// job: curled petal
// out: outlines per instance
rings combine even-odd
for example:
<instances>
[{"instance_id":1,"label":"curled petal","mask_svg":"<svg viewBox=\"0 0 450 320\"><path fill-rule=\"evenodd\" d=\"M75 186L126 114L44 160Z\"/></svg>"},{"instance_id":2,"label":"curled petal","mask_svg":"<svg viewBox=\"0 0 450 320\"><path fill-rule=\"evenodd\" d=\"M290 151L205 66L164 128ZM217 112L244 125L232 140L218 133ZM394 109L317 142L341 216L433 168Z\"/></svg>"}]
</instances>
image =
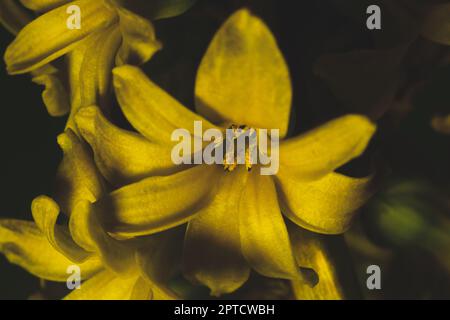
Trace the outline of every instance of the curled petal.
<instances>
[{"instance_id":1,"label":"curled petal","mask_svg":"<svg viewBox=\"0 0 450 320\"><path fill-rule=\"evenodd\" d=\"M40 196L33 200L32 205L32 214L37 226L46 237L50 244L59 252L73 261L82 262L88 258L90 254L77 245L72 239L67 229L56 224L59 213L59 206L52 199L45 196Z\"/></svg>"},{"instance_id":2,"label":"curled petal","mask_svg":"<svg viewBox=\"0 0 450 320\"><path fill-rule=\"evenodd\" d=\"M67 90L59 73L57 69L49 65L45 65L45 66L33 71L33 80L36 84L43 85L45 89L42 94L43 101L46 107L49 114L56 117L65 115L70 109L70 100L68 95Z\"/></svg>"},{"instance_id":3,"label":"curled petal","mask_svg":"<svg viewBox=\"0 0 450 320\"><path fill-rule=\"evenodd\" d=\"M94 152L96 164L103 175L110 182L117 186L136 181L152 175L165 175L169 173L174 172L176 168L171 159L171 148L162 145L156 144L133 132L123 130L113 125L105 118L97 107L87 107L81 109L76 116L77 125L81 134L91 146Z\"/></svg>"},{"instance_id":4,"label":"curled petal","mask_svg":"<svg viewBox=\"0 0 450 320\"><path fill-rule=\"evenodd\" d=\"M66 132L58 136L58 142L65 155L57 171L56 188L56 198L61 205L63 210L66 214L70 215L76 203L80 200L88 200L92 202L96 201L104 193L104 187L102 179L93 161L90 153L84 145L72 130L67 129Z\"/></svg>"},{"instance_id":5,"label":"curled petal","mask_svg":"<svg viewBox=\"0 0 450 320\"><path fill-rule=\"evenodd\" d=\"M129 121L139 132L152 142L164 144L172 144L171 139L171 135L174 130L182 128L187 130L192 133L193 131L194 121L201 121L205 130L216 127L207 121L193 112L183 106L177 101L151 81L146 76L140 69L130 66L123 66L113 69L115 91L122 110Z\"/></svg>"},{"instance_id":6,"label":"curled petal","mask_svg":"<svg viewBox=\"0 0 450 320\"><path fill-rule=\"evenodd\" d=\"M195 91L197 111L208 119L216 123L229 122L239 124L245 124L255 128L280 129L280 137L284 137L287 130L291 104L291 88L289 72L287 66L277 45L275 38L265 24L247 10L240 10L225 22L214 38L200 65L198 72Z\"/></svg>"},{"instance_id":7,"label":"curled petal","mask_svg":"<svg viewBox=\"0 0 450 320\"><path fill-rule=\"evenodd\" d=\"M367 117L356 115L347 115L328 122L323 125L304 134L282 142L280 146L280 163L279 176L288 176L299 181L304 180L312 180L322 177L362 154L366 148L376 129L375 125Z\"/></svg>"},{"instance_id":8,"label":"curled petal","mask_svg":"<svg viewBox=\"0 0 450 320\"><path fill-rule=\"evenodd\" d=\"M83 53L82 63L79 70L79 76L78 81L80 88L80 107L93 105L98 103L101 107L105 108L108 102L108 95L111 94L111 82L112 76L111 71L114 66L117 51L121 44L122 39L118 25L114 24L101 32L94 34L87 39L83 45L87 47Z\"/></svg>"},{"instance_id":9,"label":"curled petal","mask_svg":"<svg viewBox=\"0 0 450 320\"><path fill-rule=\"evenodd\" d=\"M72 265L76 265L76 262L70 260L55 249L49 242L45 236L34 223L26 221L2 219L0 222L0 250L7 258L10 262L20 266L36 276L48 280L65 282L68 276L67 272L67 268ZM79 265L82 278L88 278L99 270L100 266L100 260L93 258Z\"/></svg>"},{"instance_id":10,"label":"curled petal","mask_svg":"<svg viewBox=\"0 0 450 320\"><path fill-rule=\"evenodd\" d=\"M87 251L92 251L96 252L107 267L118 274L127 274L131 276L137 273L137 269L135 265L135 249L128 246L126 242L122 242L113 238L107 234L100 223L98 218L91 209L91 203L88 201L79 201L76 205L70 219L69 225L71 234L76 242Z\"/></svg>"},{"instance_id":11,"label":"curled petal","mask_svg":"<svg viewBox=\"0 0 450 320\"><path fill-rule=\"evenodd\" d=\"M354 178L333 172L320 179L315 181L305 182L297 180L295 176L284 175L278 177L278 183L283 213L296 224L309 230L320 233L331 234L339 234L345 232L348 228L352 219L356 212L368 199L374 192L375 184L372 176L361 178Z\"/></svg>"},{"instance_id":12,"label":"curled petal","mask_svg":"<svg viewBox=\"0 0 450 320\"><path fill-rule=\"evenodd\" d=\"M302 279L292 281L292 286L296 300L338 300L357 297L356 289L357 285L353 278L353 272L349 266L348 261L350 258L345 250L345 244L340 237L334 237L319 235L315 234L291 225L289 229L297 262L304 275Z\"/></svg>"},{"instance_id":13,"label":"curled petal","mask_svg":"<svg viewBox=\"0 0 450 320\"><path fill-rule=\"evenodd\" d=\"M210 199L210 192L219 171L215 166L196 166L195 167L167 176L160 176L150 177L117 190L104 197L92 206L93 210L102 216L108 231L122 236L134 236L150 234L165 230L184 223L193 217Z\"/></svg>"},{"instance_id":14,"label":"curled petal","mask_svg":"<svg viewBox=\"0 0 450 320\"><path fill-rule=\"evenodd\" d=\"M15 74L28 72L38 68L59 57L70 51L79 44L79 42L94 32L107 27L117 21L117 16L115 11L107 4L106 0L93 1L89 0L79 0L72 3L74 5L78 5L83 13L83 24L81 30L68 30L66 22L67 18L66 7L62 6L51 11L37 18L20 31L13 43L7 49L4 57L7 65L7 69L10 74Z\"/></svg>"},{"instance_id":15,"label":"curled petal","mask_svg":"<svg viewBox=\"0 0 450 320\"><path fill-rule=\"evenodd\" d=\"M162 46L160 42L156 40L155 32L151 22L123 8L118 8L118 13L120 21L120 28L123 40L122 45L118 53L116 61L119 66L127 63L136 65L141 64L149 60Z\"/></svg>"}]
</instances>

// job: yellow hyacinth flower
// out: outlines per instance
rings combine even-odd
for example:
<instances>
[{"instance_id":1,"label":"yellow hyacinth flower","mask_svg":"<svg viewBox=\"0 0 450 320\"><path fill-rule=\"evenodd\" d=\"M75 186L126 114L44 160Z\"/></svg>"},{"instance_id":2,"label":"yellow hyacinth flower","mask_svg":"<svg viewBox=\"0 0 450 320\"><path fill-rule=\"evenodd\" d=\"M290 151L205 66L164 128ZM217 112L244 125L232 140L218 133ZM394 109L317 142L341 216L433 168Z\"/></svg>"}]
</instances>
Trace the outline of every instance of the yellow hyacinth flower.
<instances>
[{"instance_id":1,"label":"yellow hyacinth flower","mask_svg":"<svg viewBox=\"0 0 450 320\"><path fill-rule=\"evenodd\" d=\"M68 225L56 224L61 209L54 200L45 196L37 197L32 204L32 211L34 222L9 219L0 219L0 252L4 254L10 262L20 266L39 278L52 281L67 282L70 275L68 268L74 266L79 268L82 282L79 289L75 289L64 299L175 299L176 295L164 286L177 264L172 245L173 233L163 233L154 237L148 237L133 241L119 241L111 237L106 233L95 215L89 214L86 204L102 195L103 185L90 156L79 138L69 129L57 139L64 151L64 165L59 169L72 171L72 183L66 184L66 194L60 198L76 200L78 209L73 214L69 211L65 211L68 215Z\"/></svg>"},{"instance_id":2,"label":"yellow hyacinth flower","mask_svg":"<svg viewBox=\"0 0 450 320\"><path fill-rule=\"evenodd\" d=\"M128 10L127 1L105 0L92 1L88 0L21 0L22 5L40 14L40 15L21 29L13 43L7 49L4 57L9 74L32 73L34 82L45 86L43 100L50 114L56 116L61 116L70 111L72 116L82 106L97 104L103 108L107 107L112 67L118 65L127 64L140 64L148 61L162 46L156 39L153 25L149 20ZM176 1L167 1L153 0L150 5L145 1L133 2L133 9L144 12L151 19L159 19L181 14L193 4L194 0ZM80 28L76 29L68 29L69 8L79 8ZM69 89L67 88L65 70L59 70L50 64L66 54L68 59ZM13 1L9 0L8 15L16 13L17 5L13 6ZM70 116L68 126L76 131Z\"/></svg>"},{"instance_id":3,"label":"yellow hyacinth flower","mask_svg":"<svg viewBox=\"0 0 450 320\"><path fill-rule=\"evenodd\" d=\"M247 281L251 268L268 277L299 280L298 262L303 260L292 249L288 231L281 212L298 226L318 233L339 234L347 229L356 211L367 199L371 192L372 178L352 178L334 171L341 166L362 153L375 131L375 125L364 116L348 115L331 121L300 136L286 138L291 105L291 84L287 66L272 34L263 22L246 10L240 10L227 20L216 34L199 67L195 92L197 113L190 111L151 81L137 67L123 66L113 70L115 92L123 112L129 121L140 134L116 127L105 118L98 107L81 108L76 117L76 123L81 134L92 147L98 168L110 183L120 188L90 205L89 211L101 218L108 231L115 235L128 238L156 233L188 222L184 245L184 274L193 281L208 286L213 296L233 292ZM202 121L204 129L217 128L224 131L230 123L256 128L279 129L281 141L279 151L280 168L276 176L263 176L256 170L249 171L242 165L228 171L218 165L175 165L171 159L171 134L177 128L187 128L192 134L194 121Z\"/></svg>"}]
</instances>

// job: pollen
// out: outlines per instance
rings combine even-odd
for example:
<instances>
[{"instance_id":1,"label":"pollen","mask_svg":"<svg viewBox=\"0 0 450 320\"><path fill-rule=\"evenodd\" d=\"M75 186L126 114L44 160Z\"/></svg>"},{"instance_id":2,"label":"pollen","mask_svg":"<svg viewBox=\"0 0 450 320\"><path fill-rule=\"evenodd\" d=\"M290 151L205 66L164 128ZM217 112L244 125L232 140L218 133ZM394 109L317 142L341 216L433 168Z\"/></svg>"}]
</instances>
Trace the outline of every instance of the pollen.
<instances>
[{"instance_id":1,"label":"pollen","mask_svg":"<svg viewBox=\"0 0 450 320\"><path fill-rule=\"evenodd\" d=\"M231 172L235 170L240 163L245 164L246 171L250 172L253 166L251 149L256 143L252 142L252 132L257 132L245 125L238 126L233 124L226 130L231 130L232 134L232 147L226 147L224 154L223 163L224 171ZM245 161L239 161L241 157L242 151L245 147ZM245 143L243 147L238 144L239 137L243 137L241 139Z\"/></svg>"}]
</instances>

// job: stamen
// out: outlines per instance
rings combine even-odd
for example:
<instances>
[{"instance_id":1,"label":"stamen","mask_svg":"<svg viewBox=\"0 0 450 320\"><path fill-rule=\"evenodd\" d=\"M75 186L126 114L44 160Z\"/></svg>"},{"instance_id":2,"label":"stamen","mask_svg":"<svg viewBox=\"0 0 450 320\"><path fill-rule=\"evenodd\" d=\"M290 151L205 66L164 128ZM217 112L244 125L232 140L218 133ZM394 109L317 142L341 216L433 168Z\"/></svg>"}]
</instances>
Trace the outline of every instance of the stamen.
<instances>
[{"instance_id":1,"label":"stamen","mask_svg":"<svg viewBox=\"0 0 450 320\"><path fill-rule=\"evenodd\" d=\"M225 149L223 162L224 171L233 172L231 171L235 170L238 164L238 154L236 146L234 146L233 150L234 154L230 158L226 151ZM233 136L233 144L237 139L238 137L250 130L250 128L246 125L238 125L233 124L227 129L231 129L235 133ZM245 166L247 171L250 172L252 168L251 154L250 150L250 146L246 144L245 147ZM231 158L233 160L228 163L227 159Z\"/></svg>"}]
</instances>

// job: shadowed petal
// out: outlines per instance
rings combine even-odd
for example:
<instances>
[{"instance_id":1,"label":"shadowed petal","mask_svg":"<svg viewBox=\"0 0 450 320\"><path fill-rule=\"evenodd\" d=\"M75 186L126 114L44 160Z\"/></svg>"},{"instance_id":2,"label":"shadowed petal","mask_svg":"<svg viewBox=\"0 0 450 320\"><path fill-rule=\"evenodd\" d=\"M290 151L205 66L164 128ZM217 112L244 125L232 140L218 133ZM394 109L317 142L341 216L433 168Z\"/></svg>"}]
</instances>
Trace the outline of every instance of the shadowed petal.
<instances>
[{"instance_id":1,"label":"shadowed petal","mask_svg":"<svg viewBox=\"0 0 450 320\"><path fill-rule=\"evenodd\" d=\"M302 270L304 275L304 279L292 281L292 286L296 300L338 300L352 298L356 297L356 293L351 291L358 285L354 282L352 270L348 262L349 256L341 250L346 250L342 238L319 235L301 229L296 226L290 225L289 231L292 241L296 259L299 266Z\"/></svg>"},{"instance_id":2,"label":"shadowed petal","mask_svg":"<svg viewBox=\"0 0 450 320\"><path fill-rule=\"evenodd\" d=\"M14 0L4 0L0 2L0 24L4 25L11 33L16 34L31 20L31 16Z\"/></svg>"},{"instance_id":3,"label":"shadowed petal","mask_svg":"<svg viewBox=\"0 0 450 320\"><path fill-rule=\"evenodd\" d=\"M73 1L74 0L20 0L21 3L27 8L34 11L45 12Z\"/></svg>"},{"instance_id":4,"label":"shadowed petal","mask_svg":"<svg viewBox=\"0 0 450 320\"><path fill-rule=\"evenodd\" d=\"M119 274L127 274L131 276L138 273L135 262L135 249L131 247L127 246L126 242L122 242L113 238L107 234L100 223L98 218L91 209L91 203L88 201L79 201L74 208L69 223L70 231L75 241L86 250L96 252L101 258L104 264L113 271Z\"/></svg>"},{"instance_id":5,"label":"shadowed petal","mask_svg":"<svg viewBox=\"0 0 450 320\"><path fill-rule=\"evenodd\" d=\"M249 263L253 268L264 276L276 278L297 279L299 275L293 255L289 238L285 224L278 203L277 195L274 183L271 177L258 175L260 173L255 171L251 173L242 196L239 211L239 225L242 250L243 254Z\"/></svg>"},{"instance_id":6,"label":"shadowed petal","mask_svg":"<svg viewBox=\"0 0 450 320\"><path fill-rule=\"evenodd\" d=\"M218 296L235 291L245 283L249 277L250 269L241 252L239 228L239 202L245 182L246 173L238 169L229 174L224 173L221 178L213 201L206 207L193 219L189 222L185 238L183 258L184 273L191 281L203 284L211 289L211 295Z\"/></svg>"}]
</instances>

